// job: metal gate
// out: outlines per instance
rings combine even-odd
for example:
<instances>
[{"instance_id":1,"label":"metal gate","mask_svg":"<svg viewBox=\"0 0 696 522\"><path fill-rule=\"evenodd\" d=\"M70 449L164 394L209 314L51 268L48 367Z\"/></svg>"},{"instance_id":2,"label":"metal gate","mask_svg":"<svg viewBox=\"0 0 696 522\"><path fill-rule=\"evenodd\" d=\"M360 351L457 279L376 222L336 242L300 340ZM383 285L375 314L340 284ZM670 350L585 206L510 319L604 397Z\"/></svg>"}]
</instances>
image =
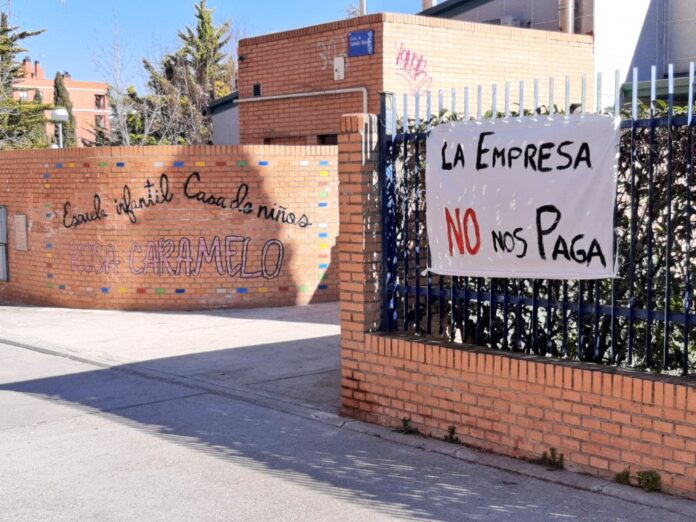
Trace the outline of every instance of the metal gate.
<instances>
[{"instance_id":1,"label":"metal gate","mask_svg":"<svg viewBox=\"0 0 696 522\"><path fill-rule=\"evenodd\" d=\"M440 90L435 113L430 92L425 99L382 95L380 126L380 165L383 233L382 308L382 330L437 338L457 343L479 345L494 349L639 369L647 371L687 375L694 372L694 324L692 276L696 245L693 239L694 67L691 63L687 100L676 106L671 65L666 100L657 99L655 73L653 67L650 98L642 104L638 98L637 70L633 73L631 103L622 109L617 73L614 92L616 102L609 111L623 114L615 221L619 261L619 278L611 280L573 281L456 277L422 274L428 262L424 183L426 139L432 126L455 119L471 119L469 89L463 90L463 104L456 102L462 91L453 90L449 98L450 107L464 106L459 112L445 108L444 95ZM492 86L490 110L484 111L481 85L476 89L474 118L523 116L534 114L584 112L587 87L583 79L581 100L575 105L570 98L570 83L567 78L563 108L557 108L551 79L548 105L539 104L539 82L534 82L532 111L524 109L524 82L519 83L519 102L510 104L511 84L504 84L504 110L497 111L498 86ZM601 77L597 79L596 99L602 100Z\"/></svg>"}]
</instances>

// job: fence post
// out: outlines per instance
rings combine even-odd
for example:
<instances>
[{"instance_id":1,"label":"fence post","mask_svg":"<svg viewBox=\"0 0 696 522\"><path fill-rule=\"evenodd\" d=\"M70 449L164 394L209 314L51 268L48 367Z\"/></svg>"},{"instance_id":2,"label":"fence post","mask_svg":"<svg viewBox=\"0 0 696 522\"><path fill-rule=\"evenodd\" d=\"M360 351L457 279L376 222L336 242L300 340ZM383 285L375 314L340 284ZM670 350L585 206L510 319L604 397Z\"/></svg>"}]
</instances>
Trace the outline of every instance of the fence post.
<instances>
[{"instance_id":1,"label":"fence post","mask_svg":"<svg viewBox=\"0 0 696 522\"><path fill-rule=\"evenodd\" d=\"M382 259L381 252L381 218L378 173L378 137L377 116L370 114L349 114L343 116L341 122L341 132L338 139L339 173L339 227L338 247L340 263L340 313L341 335L342 401L343 412L357 416L360 383L355 377L364 358L365 332L378 329L381 312L381 298L380 279Z\"/></svg>"}]
</instances>

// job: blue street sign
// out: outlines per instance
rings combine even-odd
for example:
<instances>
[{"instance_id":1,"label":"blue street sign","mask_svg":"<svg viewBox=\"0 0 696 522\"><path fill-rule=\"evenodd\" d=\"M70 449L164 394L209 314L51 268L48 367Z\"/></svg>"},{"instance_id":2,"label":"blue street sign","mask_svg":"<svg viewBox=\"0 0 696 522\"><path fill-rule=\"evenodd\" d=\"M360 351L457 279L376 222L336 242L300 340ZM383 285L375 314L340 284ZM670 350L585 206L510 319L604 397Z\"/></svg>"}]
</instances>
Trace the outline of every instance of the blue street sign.
<instances>
[{"instance_id":1,"label":"blue street sign","mask_svg":"<svg viewBox=\"0 0 696 522\"><path fill-rule=\"evenodd\" d=\"M362 30L362 31L349 32L349 45L348 56L351 57L365 56L374 54L374 30Z\"/></svg>"}]
</instances>

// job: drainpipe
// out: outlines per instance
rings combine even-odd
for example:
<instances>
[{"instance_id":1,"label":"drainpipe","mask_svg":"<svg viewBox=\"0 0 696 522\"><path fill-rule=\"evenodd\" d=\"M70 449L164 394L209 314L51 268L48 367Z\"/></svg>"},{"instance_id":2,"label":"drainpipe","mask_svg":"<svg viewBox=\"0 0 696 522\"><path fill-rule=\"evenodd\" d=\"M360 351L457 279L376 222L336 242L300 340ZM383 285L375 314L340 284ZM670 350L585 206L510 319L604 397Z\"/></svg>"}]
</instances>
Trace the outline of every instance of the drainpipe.
<instances>
[{"instance_id":1,"label":"drainpipe","mask_svg":"<svg viewBox=\"0 0 696 522\"><path fill-rule=\"evenodd\" d=\"M297 98L334 95L349 93L362 93L363 109L365 115L368 111L368 95L367 88L363 87L355 87L353 88L347 88L299 93L246 98L236 100L236 103L248 103Z\"/></svg>"},{"instance_id":2,"label":"drainpipe","mask_svg":"<svg viewBox=\"0 0 696 522\"><path fill-rule=\"evenodd\" d=\"M422 5L422 10L424 10L428 9L437 5L437 0L423 0Z\"/></svg>"},{"instance_id":3,"label":"drainpipe","mask_svg":"<svg viewBox=\"0 0 696 522\"><path fill-rule=\"evenodd\" d=\"M559 24L561 32L572 34L574 33L575 7L575 0L559 0Z\"/></svg>"}]
</instances>

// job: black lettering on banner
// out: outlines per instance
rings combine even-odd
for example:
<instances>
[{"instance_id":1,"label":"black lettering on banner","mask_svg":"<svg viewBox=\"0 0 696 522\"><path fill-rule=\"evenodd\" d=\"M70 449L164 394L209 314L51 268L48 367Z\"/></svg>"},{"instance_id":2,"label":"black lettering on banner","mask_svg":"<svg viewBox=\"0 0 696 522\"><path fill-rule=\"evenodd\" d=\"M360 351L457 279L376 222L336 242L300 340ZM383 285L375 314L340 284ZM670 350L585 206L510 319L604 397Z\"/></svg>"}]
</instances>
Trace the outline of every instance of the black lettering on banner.
<instances>
[{"instance_id":1,"label":"black lettering on banner","mask_svg":"<svg viewBox=\"0 0 696 522\"><path fill-rule=\"evenodd\" d=\"M548 204L537 208L536 215L536 223L538 247L541 259L546 260L546 254L544 244L544 236L549 235L554 230L555 230L559 223L561 218L561 213L559 209L553 205ZM545 229L542 222L544 214L548 214L550 213L555 215L553 223Z\"/></svg>"},{"instance_id":2,"label":"black lettering on banner","mask_svg":"<svg viewBox=\"0 0 696 522\"><path fill-rule=\"evenodd\" d=\"M564 151L563 148L574 143L571 141L563 141L558 147L558 154L566 159L567 163L557 166L557 170L565 170L569 168L573 164L573 160L572 156Z\"/></svg>"},{"instance_id":3,"label":"black lettering on banner","mask_svg":"<svg viewBox=\"0 0 696 522\"><path fill-rule=\"evenodd\" d=\"M478 144L477 148L476 171L488 168L489 164L482 162L482 156L491 150L483 147L483 143L486 136L495 134L492 132L482 132L479 136Z\"/></svg>"}]
</instances>

